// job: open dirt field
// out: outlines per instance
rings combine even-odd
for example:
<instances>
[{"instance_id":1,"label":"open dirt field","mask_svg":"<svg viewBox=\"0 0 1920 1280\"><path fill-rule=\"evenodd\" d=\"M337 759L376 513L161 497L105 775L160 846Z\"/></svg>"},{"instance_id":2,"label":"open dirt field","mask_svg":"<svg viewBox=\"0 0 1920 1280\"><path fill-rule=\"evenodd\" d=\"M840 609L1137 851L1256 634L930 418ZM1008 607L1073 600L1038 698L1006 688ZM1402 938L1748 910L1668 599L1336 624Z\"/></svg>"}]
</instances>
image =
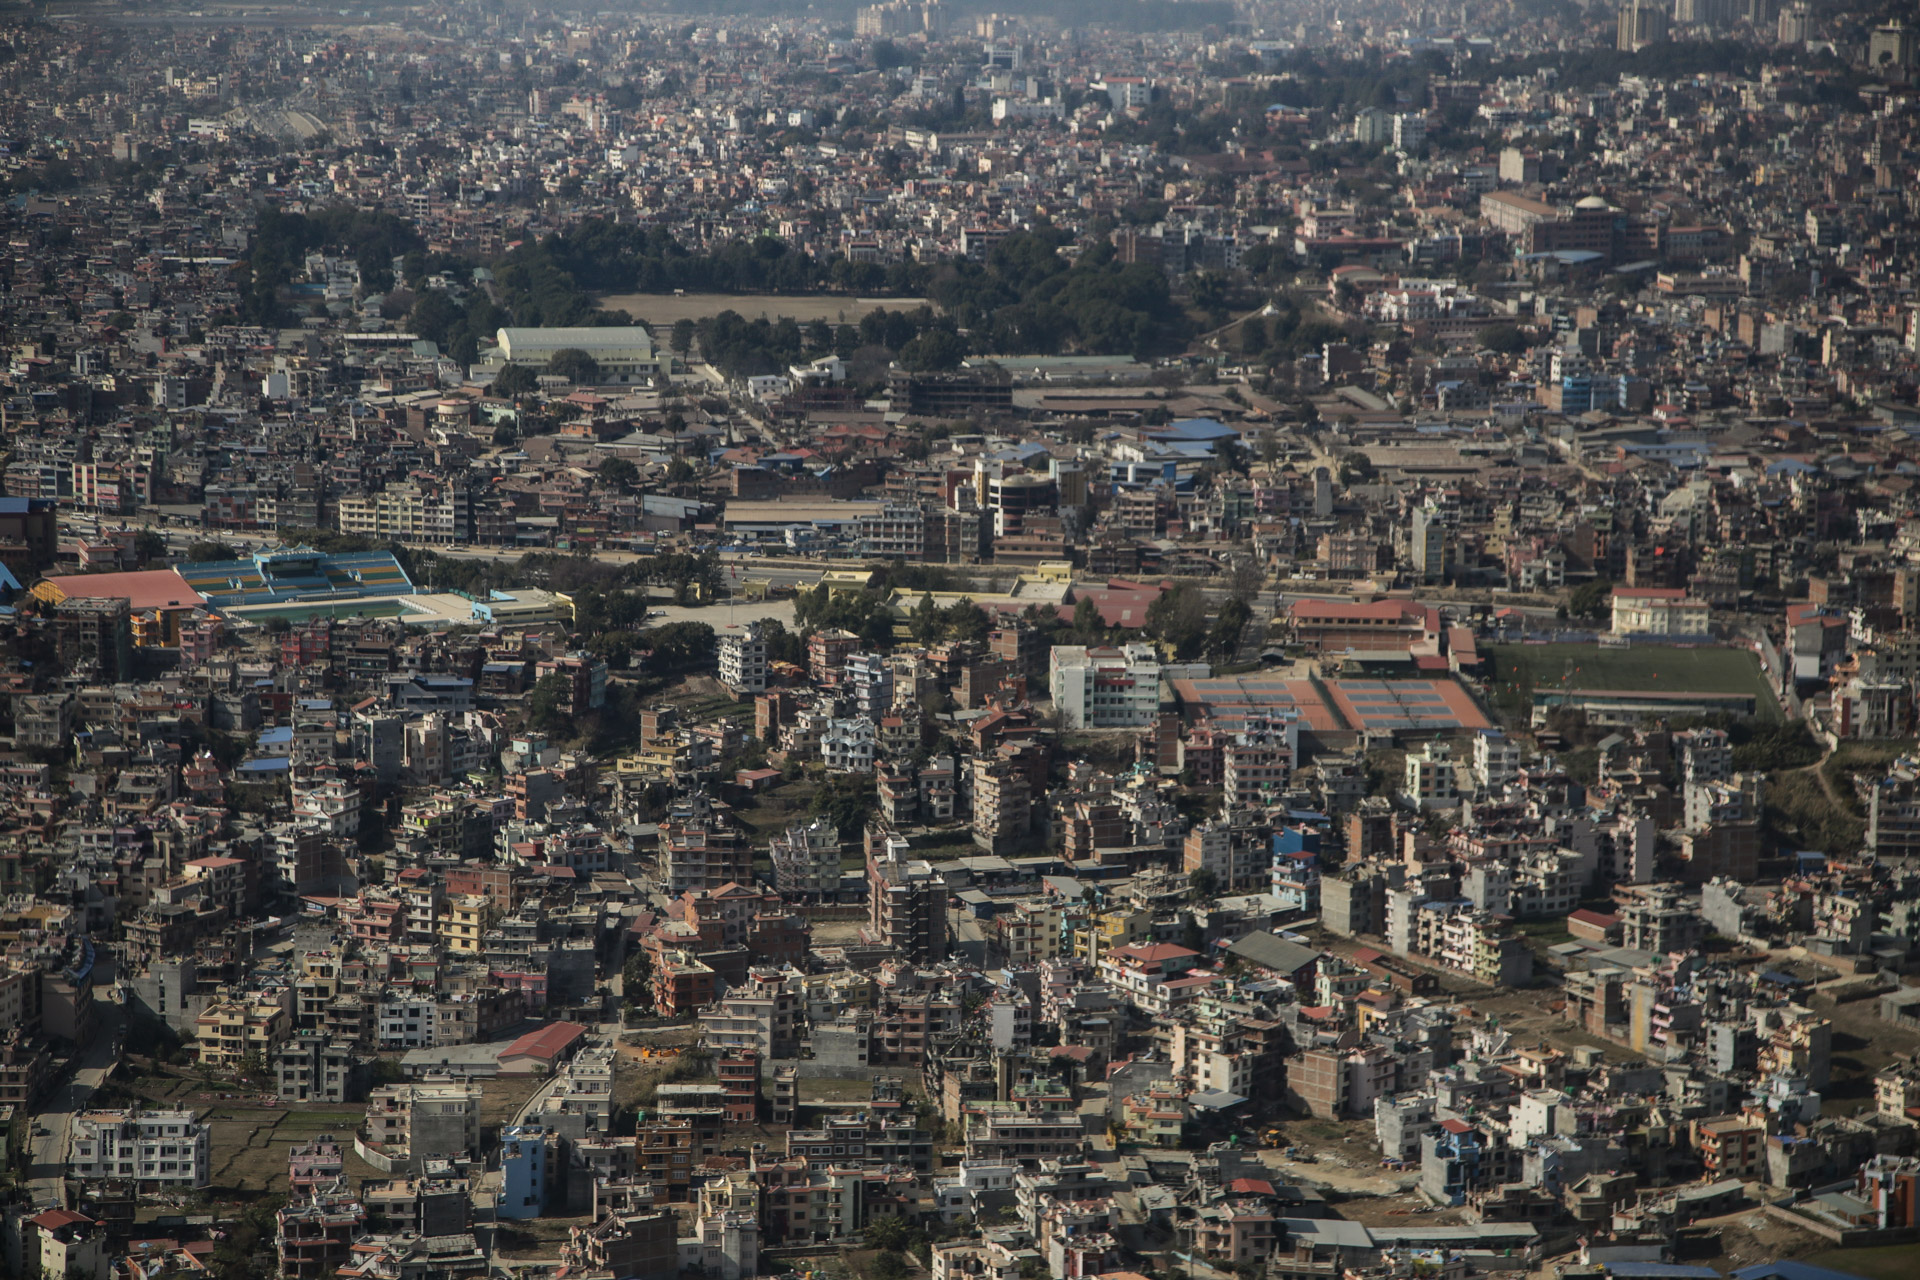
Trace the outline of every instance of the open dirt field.
<instances>
[{"instance_id":1,"label":"open dirt field","mask_svg":"<svg viewBox=\"0 0 1920 1280\"><path fill-rule=\"evenodd\" d=\"M623 310L636 319L656 328L669 327L683 318L696 322L732 310L748 320L792 318L804 324L819 319L835 324L856 323L868 313L875 310L912 311L931 304L924 298L858 298L841 295L742 295L689 293L682 295L638 294L609 294L598 297L598 305L609 310Z\"/></svg>"},{"instance_id":2,"label":"open dirt field","mask_svg":"<svg viewBox=\"0 0 1920 1280\"><path fill-rule=\"evenodd\" d=\"M285 1193L288 1188L288 1150L327 1133L342 1144L346 1176L353 1185L388 1178L352 1153L352 1136L365 1117L364 1105L333 1106L325 1104L268 1105L265 1096L255 1091L242 1092L231 1085L208 1086L204 1081L162 1069L134 1079L124 1087L149 1103L191 1109L212 1126L211 1169L214 1191ZM511 1118L542 1081L527 1077L504 1077L482 1082L481 1116L484 1136Z\"/></svg>"}]
</instances>

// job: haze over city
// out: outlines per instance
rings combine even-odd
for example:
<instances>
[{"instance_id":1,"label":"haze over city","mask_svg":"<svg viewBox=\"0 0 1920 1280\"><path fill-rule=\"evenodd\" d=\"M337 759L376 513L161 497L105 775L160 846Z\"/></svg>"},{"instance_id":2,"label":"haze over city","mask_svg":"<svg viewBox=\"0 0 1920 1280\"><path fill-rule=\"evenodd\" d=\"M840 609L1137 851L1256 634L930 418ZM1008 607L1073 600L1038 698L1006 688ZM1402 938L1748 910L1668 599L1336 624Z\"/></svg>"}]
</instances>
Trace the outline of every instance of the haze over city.
<instances>
[{"instance_id":1,"label":"haze over city","mask_svg":"<svg viewBox=\"0 0 1920 1280\"><path fill-rule=\"evenodd\" d=\"M1256 0L519 5L45 2L0 12L0 1272L67 1280L1908 1280L1920 1237L1920 22L1911 3L1749 0L1260 3Z\"/></svg>"}]
</instances>

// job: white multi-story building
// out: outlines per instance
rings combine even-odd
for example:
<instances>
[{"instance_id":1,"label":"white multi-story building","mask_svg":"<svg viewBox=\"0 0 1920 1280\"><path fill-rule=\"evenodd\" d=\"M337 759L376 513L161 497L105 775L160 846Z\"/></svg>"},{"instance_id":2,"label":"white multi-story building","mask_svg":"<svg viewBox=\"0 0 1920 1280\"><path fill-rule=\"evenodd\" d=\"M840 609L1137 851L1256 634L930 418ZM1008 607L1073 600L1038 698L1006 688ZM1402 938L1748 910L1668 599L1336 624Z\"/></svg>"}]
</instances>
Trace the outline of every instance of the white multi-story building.
<instances>
[{"instance_id":1,"label":"white multi-story building","mask_svg":"<svg viewBox=\"0 0 1920 1280\"><path fill-rule=\"evenodd\" d=\"M722 630L718 638L718 659L720 680L735 694L763 691L766 687L768 668L767 646L764 623L758 619L741 626L730 626Z\"/></svg>"},{"instance_id":2,"label":"white multi-story building","mask_svg":"<svg viewBox=\"0 0 1920 1280\"><path fill-rule=\"evenodd\" d=\"M837 828L824 818L817 818L804 826L796 825L770 842L769 851L776 887L783 897L830 900L838 893L841 875L840 857L841 841Z\"/></svg>"},{"instance_id":3,"label":"white multi-story building","mask_svg":"<svg viewBox=\"0 0 1920 1280\"><path fill-rule=\"evenodd\" d=\"M1054 646L1050 655L1050 690L1064 729L1140 727L1151 723L1159 708L1161 667L1157 652L1151 644L1137 642L1113 647Z\"/></svg>"},{"instance_id":4,"label":"white multi-story building","mask_svg":"<svg viewBox=\"0 0 1920 1280\"><path fill-rule=\"evenodd\" d=\"M1430 741L1422 744L1421 751L1409 752L1405 758L1403 790L1407 798L1421 810L1452 808L1460 803L1457 767L1447 743Z\"/></svg>"},{"instance_id":5,"label":"white multi-story building","mask_svg":"<svg viewBox=\"0 0 1920 1280\"><path fill-rule=\"evenodd\" d=\"M1522 762L1522 752L1518 743L1494 728L1477 733L1472 742L1472 773L1480 788L1486 791L1497 790L1516 778Z\"/></svg>"},{"instance_id":6,"label":"white multi-story building","mask_svg":"<svg viewBox=\"0 0 1920 1280\"><path fill-rule=\"evenodd\" d=\"M192 1111L91 1111L78 1114L72 1122L68 1175L80 1179L110 1179L201 1188L210 1185L210 1125L198 1122Z\"/></svg>"},{"instance_id":7,"label":"white multi-story building","mask_svg":"<svg viewBox=\"0 0 1920 1280\"><path fill-rule=\"evenodd\" d=\"M1017 1162L961 1159L956 1172L934 1178L932 1184L937 1210L945 1222L971 1218L986 1208L981 1199L983 1193L1011 1192L1020 1167Z\"/></svg>"},{"instance_id":8,"label":"white multi-story building","mask_svg":"<svg viewBox=\"0 0 1920 1280\"><path fill-rule=\"evenodd\" d=\"M1682 588L1614 587L1612 595L1612 632L1616 635L1655 635L1705 637L1710 634L1710 605L1704 600L1693 598Z\"/></svg>"},{"instance_id":9,"label":"white multi-story building","mask_svg":"<svg viewBox=\"0 0 1920 1280\"><path fill-rule=\"evenodd\" d=\"M377 1007L377 1031L380 1048L387 1050L398 1050L436 1047L437 1002L432 998L394 997L382 1001Z\"/></svg>"},{"instance_id":10,"label":"white multi-story building","mask_svg":"<svg viewBox=\"0 0 1920 1280\"><path fill-rule=\"evenodd\" d=\"M821 756L828 770L834 772L871 772L874 767L876 744L875 727L871 719L862 716L849 719L831 720L821 739Z\"/></svg>"}]
</instances>

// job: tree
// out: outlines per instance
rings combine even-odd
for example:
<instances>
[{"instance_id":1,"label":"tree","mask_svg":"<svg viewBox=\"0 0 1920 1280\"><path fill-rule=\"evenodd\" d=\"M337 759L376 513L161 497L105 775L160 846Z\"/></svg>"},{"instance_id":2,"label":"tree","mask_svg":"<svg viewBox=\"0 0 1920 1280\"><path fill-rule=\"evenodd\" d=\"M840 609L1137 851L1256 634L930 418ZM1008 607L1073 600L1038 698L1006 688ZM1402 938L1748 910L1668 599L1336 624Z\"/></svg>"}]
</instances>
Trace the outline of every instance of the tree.
<instances>
[{"instance_id":1,"label":"tree","mask_svg":"<svg viewBox=\"0 0 1920 1280\"><path fill-rule=\"evenodd\" d=\"M907 1246L908 1225L902 1218L890 1215L872 1218L863 1232L863 1242L870 1248L886 1251L903 1251Z\"/></svg>"},{"instance_id":2,"label":"tree","mask_svg":"<svg viewBox=\"0 0 1920 1280\"><path fill-rule=\"evenodd\" d=\"M548 732L570 732L572 728L572 706L573 692L571 679L558 672L553 672L541 678L530 691L527 702L529 723L536 728Z\"/></svg>"},{"instance_id":3,"label":"tree","mask_svg":"<svg viewBox=\"0 0 1920 1280\"><path fill-rule=\"evenodd\" d=\"M165 536L151 529L142 528L134 539L134 548L138 561L142 564L149 564L157 560L164 560L168 554L169 548Z\"/></svg>"},{"instance_id":4,"label":"tree","mask_svg":"<svg viewBox=\"0 0 1920 1280\"><path fill-rule=\"evenodd\" d=\"M1196 309L1213 314L1224 314L1226 307L1227 289L1228 283L1224 276L1212 271L1202 271L1192 276L1189 287L1191 299Z\"/></svg>"},{"instance_id":5,"label":"tree","mask_svg":"<svg viewBox=\"0 0 1920 1280\"><path fill-rule=\"evenodd\" d=\"M912 612L911 619L911 630L915 641L921 645L930 646L938 642L943 632L941 612L935 604L931 595L927 592Z\"/></svg>"},{"instance_id":6,"label":"tree","mask_svg":"<svg viewBox=\"0 0 1920 1280\"><path fill-rule=\"evenodd\" d=\"M958 367L967 354L967 344L958 335L944 328L930 328L904 345L899 352L899 361L902 367L913 372L953 370Z\"/></svg>"},{"instance_id":7,"label":"tree","mask_svg":"<svg viewBox=\"0 0 1920 1280\"><path fill-rule=\"evenodd\" d=\"M489 387L490 395L506 398L515 398L533 393L538 388L537 375L525 366L510 363L502 367Z\"/></svg>"},{"instance_id":8,"label":"tree","mask_svg":"<svg viewBox=\"0 0 1920 1280\"><path fill-rule=\"evenodd\" d=\"M1232 598L1244 604L1256 598L1266 582L1266 570L1253 555L1247 555L1236 559L1228 573L1228 590Z\"/></svg>"},{"instance_id":9,"label":"tree","mask_svg":"<svg viewBox=\"0 0 1920 1280\"><path fill-rule=\"evenodd\" d=\"M277 1209L285 1203L285 1196L268 1196L252 1203L227 1227L220 1241L216 1244L207 1268L213 1280L263 1280L277 1274L273 1244L278 1228Z\"/></svg>"},{"instance_id":10,"label":"tree","mask_svg":"<svg viewBox=\"0 0 1920 1280\"><path fill-rule=\"evenodd\" d=\"M1213 899L1219 890L1218 877L1214 872L1205 868L1201 868L1189 873L1188 898L1191 903L1204 903Z\"/></svg>"},{"instance_id":11,"label":"tree","mask_svg":"<svg viewBox=\"0 0 1920 1280\"><path fill-rule=\"evenodd\" d=\"M189 545L186 552L186 560L190 563L196 563L230 561L236 558L235 552L224 543L213 540L197 540Z\"/></svg>"},{"instance_id":12,"label":"tree","mask_svg":"<svg viewBox=\"0 0 1920 1280\"><path fill-rule=\"evenodd\" d=\"M642 631L635 642L652 650L652 666L663 674L676 674L690 670L703 668L714 661L717 649L716 633L710 624L699 622L675 622Z\"/></svg>"},{"instance_id":13,"label":"tree","mask_svg":"<svg viewBox=\"0 0 1920 1280\"><path fill-rule=\"evenodd\" d=\"M601 482L611 488L621 491L631 490L639 481L639 472L637 466L629 459L618 457L608 457L597 470L597 476Z\"/></svg>"},{"instance_id":14,"label":"tree","mask_svg":"<svg viewBox=\"0 0 1920 1280\"><path fill-rule=\"evenodd\" d=\"M947 635L951 638L961 640L984 640L989 632L991 624L984 610L969 598L962 598L942 612L942 618Z\"/></svg>"},{"instance_id":15,"label":"tree","mask_svg":"<svg viewBox=\"0 0 1920 1280\"><path fill-rule=\"evenodd\" d=\"M1481 329L1478 336L1481 348L1504 354L1516 354L1527 349L1530 344L1523 331L1511 324L1495 324Z\"/></svg>"},{"instance_id":16,"label":"tree","mask_svg":"<svg viewBox=\"0 0 1920 1280\"><path fill-rule=\"evenodd\" d=\"M643 947L635 950L626 961L622 973L622 989L624 1002L629 1007L650 1009L653 1004L651 983L652 971L652 955Z\"/></svg>"},{"instance_id":17,"label":"tree","mask_svg":"<svg viewBox=\"0 0 1920 1280\"><path fill-rule=\"evenodd\" d=\"M1276 466L1282 454L1282 444L1278 435L1274 430L1268 429L1261 434L1258 441L1258 454L1263 464L1270 469Z\"/></svg>"},{"instance_id":18,"label":"tree","mask_svg":"<svg viewBox=\"0 0 1920 1280\"><path fill-rule=\"evenodd\" d=\"M1248 357L1257 357L1265 351L1270 341L1270 336L1265 320L1259 316L1254 316L1243 322L1241 330L1241 352Z\"/></svg>"},{"instance_id":19,"label":"tree","mask_svg":"<svg viewBox=\"0 0 1920 1280\"><path fill-rule=\"evenodd\" d=\"M600 371L597 361L586 351L576 348L564 348L554 351L548 360L547 373L564 377L576 384L593 384L598 382Z\"/></svg>"},{"instance_id":20,"label":"tree","mask_svg":"<svg viewBox=\"0 0 1920 1280\"><path fill-rule=\"evenodd\" d=\"M1605 579L1597 579L1572 590L1567 606L1571 616L1592 621L1604 621L1610 616L1613 581Z\"/></svg>"},{"instance_id":21,"label":"tree","mask_svg":"<svg viewBox=\"0 0 1920 1280\"><path fill-rule=\"evenodd\" d=\"M877 803L875 780L873 774L829 773L809 802L809 816L823 817L833 823L843 840L852 840L860 837Z\"/></svg>"},{"instance_id":22,"label":"tree","mask_svg":"<svg viewBox=\"0 0 1920 1280\"><path fill-rule=\"evenodd\" d=\"M1200 592L1189 585L1180 584L1162 593L1148 609L1146 630L1153 636L1170 646L1178 658L1193 658L1200 648L1206 633L1206 603Z\"/></svg>"},{"instance_id":23,"label":"tree","mask_svg":"<svg viewBox=\"0 0 1920 1280\"><path fill-rule=\"evenodd\" d=\"M1097 605L1090 597L1082 597L1075 605L1072 617L1072 628L1077 638L1089 639L1105 631L1104 621Z\"/></svg>"},{"instance_id":24,"label":"tree","mask_svg":"<svg viewBox=\"0 0 1920 1280\"><path fill-rule=\"evenodd\" d=\"M696 326L691 319L683 318L674 322L669 335L669 343L672 350L677 354L684 356L691 348L696 332Z\"/></svg>"},{"instance_id":25,"label":"tree","mask_svg":"<svg viewBox=\"0 0 1920 1280\"><path fill-rule=\"evenodd\" d=\"M1230 597L1222 606L1206 641L1206 647L1209 653L1222 658L1230 658L1237 652L1244 629L1251 616L1250 610L1244 601L1236 597Z\"/></svg>"},{"instance_id":26,"label":"tree","mask_svg":"<svg viewBox=\"0 0 1920 1280\"><path fill-rule=\"evenodd\" d=\"M903 50L891 39L880 39L875 41L871 49L871 55L875 68L883 72L910 64L913 60L911 54Z\"/></svg>"}]
</instances>

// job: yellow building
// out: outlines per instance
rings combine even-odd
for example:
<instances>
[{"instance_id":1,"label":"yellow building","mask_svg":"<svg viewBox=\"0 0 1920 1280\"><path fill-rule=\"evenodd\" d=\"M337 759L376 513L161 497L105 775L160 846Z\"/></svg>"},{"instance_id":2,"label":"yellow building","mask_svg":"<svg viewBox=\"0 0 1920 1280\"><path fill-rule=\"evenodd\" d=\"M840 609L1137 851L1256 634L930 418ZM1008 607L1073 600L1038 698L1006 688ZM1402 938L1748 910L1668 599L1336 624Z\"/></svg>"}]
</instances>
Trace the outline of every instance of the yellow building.
<instances>
[{"instance_id":1,"label":"yellow building","mask_svg":"<svg viewBox=\"0 0 1920 1280\"><path fill-rule=\"evenodd\" d=\"M671 737L662 737L642 747L640 751L615 759L616 780L631 784L655 780L671 780L690 765L690 746Z\"/></svg>"},{"instance_id":2,"label":"yellow building","mask_svg":"<svg viewBox=\"0 0 1920 1280\"><path fill-rule=\"evenodd\" d=\"M1153 913L1145 908L1125 908L1117 907L1092 914L1073 933L1073 957L1095 966L1112 948L1136 945L1151 941Z\"/></svg>"},{"instance_id":3,"label":"yellow building","mask_svg":"<svg viewBox=\"0 0 1920 1280\"><path fill-rule=\"evenodd\" d=\"M286 1010L277 1002L266 1000L222 1000L209 1005L196 1020L196 1039L200 1062L211 1069L233 1071L248 1054L256 1054L264 1064L275 1048L291 1036L291 1023Z\"/></svg>"},{"instance_id":4,"label":"yellow building","mask_svg":"<svg viewBox=\"0 0 1920 1280\"><path fill-rule=\"evenodd\" d=\"M1073 579L1073 566L1071 561L1042 561L1018 576L1021 584L1064 584L1070 586Z\"/></svg>"},{"instance_id":5,"label":"yellow building","mask_svg":"<svg viewBox=\"0 0 1920 1280\"><path fill-rule=\"evenodd\" d=\"M872 584L876 573L871 570L829 570L823 574L817 585L825 586L831 594L856 593L867 590Z\"/></svg>"},{"instance_id":6,"label":"yellow building","mask_svg":"<svg viewBox=\"0 0 1920 1280\"><path fill-rule=\"evenodd\" d=\"M466 955L479 955L482 950L482 939L491 922L491 905L482 895L461 895L450 900L441 923L441 938L450 953Z\"/></svg>"}]
</instances>

